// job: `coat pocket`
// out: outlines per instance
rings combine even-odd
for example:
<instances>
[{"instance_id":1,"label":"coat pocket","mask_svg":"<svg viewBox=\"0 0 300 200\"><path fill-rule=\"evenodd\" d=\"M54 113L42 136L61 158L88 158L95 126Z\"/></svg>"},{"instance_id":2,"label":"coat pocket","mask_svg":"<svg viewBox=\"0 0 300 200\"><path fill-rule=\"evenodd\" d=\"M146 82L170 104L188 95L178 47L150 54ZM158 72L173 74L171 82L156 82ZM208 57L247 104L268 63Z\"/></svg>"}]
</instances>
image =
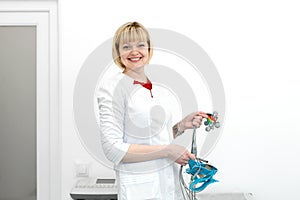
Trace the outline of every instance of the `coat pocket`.
<instances>
[{"instance_id":1,"label":"coat pocket","mask_svg":"<svg viewBox=\"0 0 300 200\"><path fill-rule=\"evenodd\" d=\"M120 175L120 192L119 196L121 200L162 200L161 196L161 192L159 186L159 179L158 174L154 173L150 173L152 174L124 174Z\"/></svg>"}]
</instances>

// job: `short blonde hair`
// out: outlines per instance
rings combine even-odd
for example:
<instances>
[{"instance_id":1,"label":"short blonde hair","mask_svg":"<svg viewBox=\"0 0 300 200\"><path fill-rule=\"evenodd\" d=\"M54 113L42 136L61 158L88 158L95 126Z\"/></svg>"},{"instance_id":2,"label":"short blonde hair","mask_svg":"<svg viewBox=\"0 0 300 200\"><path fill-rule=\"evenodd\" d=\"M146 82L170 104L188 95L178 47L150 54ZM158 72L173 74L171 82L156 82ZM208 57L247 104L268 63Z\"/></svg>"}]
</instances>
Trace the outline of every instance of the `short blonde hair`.
<instances>
[{"instance_id":1,"label":"short blonde hair","mask_svg":"<svg viewBox=\"0 0 300 200\"><path fill-rule=\"evenodd\" d=\"M146 28L141 24L137 22L129 22L124 24L123 24L116 32L113 39L112 54L114 62L122 69L124 70L126 67L122 62L121 60L120 53L119 49L120 43L125 43L139 41L143 41L147 42L148 46L148 59L147 63L149 63L153 53L152 43L150 39L150 36Z\"/></svg>"}]
</instances>

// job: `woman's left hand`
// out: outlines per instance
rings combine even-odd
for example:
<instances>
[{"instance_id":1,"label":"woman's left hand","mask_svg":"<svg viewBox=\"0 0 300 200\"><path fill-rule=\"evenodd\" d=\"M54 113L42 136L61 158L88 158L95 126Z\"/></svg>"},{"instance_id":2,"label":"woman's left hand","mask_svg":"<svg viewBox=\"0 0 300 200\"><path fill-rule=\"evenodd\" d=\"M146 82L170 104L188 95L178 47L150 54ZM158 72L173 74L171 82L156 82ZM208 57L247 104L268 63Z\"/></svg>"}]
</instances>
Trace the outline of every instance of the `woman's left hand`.
<instances>
[{"instance_id":1,"label":"woman's left hand","mask_svg":"<svg viewBox=\"0 0 300 200\"><path fill-rule=\"evenodd\" d=\"M207 118L208 116L205 112L199 111L198 112L194 112L188 115L184 118L178 123L178 130L183 131L187 129L192 129L195 125L198 129L201 126L203 117L204 118Z\"/></svg>"}]
</instances>

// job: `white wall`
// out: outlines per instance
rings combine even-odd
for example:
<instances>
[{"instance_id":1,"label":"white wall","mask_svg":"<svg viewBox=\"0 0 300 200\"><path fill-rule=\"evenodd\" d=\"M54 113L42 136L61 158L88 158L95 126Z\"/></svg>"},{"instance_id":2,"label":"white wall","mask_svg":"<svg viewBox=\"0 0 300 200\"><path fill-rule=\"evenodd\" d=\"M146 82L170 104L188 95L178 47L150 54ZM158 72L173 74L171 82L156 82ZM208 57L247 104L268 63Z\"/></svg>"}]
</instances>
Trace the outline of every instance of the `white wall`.
<instances>
[{"instance_id":1,"label":"white wall","mask_svg":"<svg viewBox=\"0 0 300 200\"><path fill-rule=\"evenodd\" d=\"M289 0L273 1L264 0L242 1L238 0L222 1L213 0L209 1L179 1L175 0L155 1L110 1L84 0L79 1L63 0L60 4L61 33L62 95L62 146L63 150L62 161L62 200L69 199L69 192L76 179L74 162L87 160L90 164L90 175L108 177L113 176L112 171L97 163L84 149L75 130L72 107L72 98L75 80L79 70L84 61L93 50L108 38L112 37L116 29L126 21L138 21L150 28L161 28L173 30L181 33L195 41L208 53L217 67L224 84L226 97L226 120L223 131L223 135L215 150L208 158L219 170L217 178L222 182L210 186L205 192L252 192L257 200L265 200L300 199L300 195L297 191L300 182L299 161L296 156L300 152L299 137L300 129L297 121L300 117L300 101L298 73L300 48L299 6L296 1Z\"/></svg>"}]
</instances>

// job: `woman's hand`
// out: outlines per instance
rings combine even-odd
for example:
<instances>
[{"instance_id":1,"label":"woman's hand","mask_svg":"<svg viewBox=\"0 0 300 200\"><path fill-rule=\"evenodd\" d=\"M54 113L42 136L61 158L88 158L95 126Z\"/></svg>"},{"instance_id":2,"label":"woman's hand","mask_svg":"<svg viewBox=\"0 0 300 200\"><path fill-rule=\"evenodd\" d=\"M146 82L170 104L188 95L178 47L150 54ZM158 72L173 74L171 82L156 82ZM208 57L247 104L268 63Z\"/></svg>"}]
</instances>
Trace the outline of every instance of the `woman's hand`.
<instances>
[{"instance_id":1,"label":"woman's hand","mask_svg":"<svg viewBox=\"0 0 300 200\"><path fill-rule=\"evenodd\" d=\"M199 112L194 112L188 115L179 122L178 123L178 130L182 132L187 129L192 129L195 125L198 129L201 126L203 117L204 118L207 118L208 116L205 112L199 111L201 112L197 111Z\"/></svg>"},{"instance_id":2,"label":"woman's hand","mask_svg":"<svg viewBox=\"0 0 300 200\"><path fill-rule=\"evenodd\" d=\"M171 144L166 146L167 153L167 157L177 163L183 166L185 166L187 164L190 159L196 159L194 154L192 154L184 147L179 145L173 144Z\"/></svg>"}]
</instances>

